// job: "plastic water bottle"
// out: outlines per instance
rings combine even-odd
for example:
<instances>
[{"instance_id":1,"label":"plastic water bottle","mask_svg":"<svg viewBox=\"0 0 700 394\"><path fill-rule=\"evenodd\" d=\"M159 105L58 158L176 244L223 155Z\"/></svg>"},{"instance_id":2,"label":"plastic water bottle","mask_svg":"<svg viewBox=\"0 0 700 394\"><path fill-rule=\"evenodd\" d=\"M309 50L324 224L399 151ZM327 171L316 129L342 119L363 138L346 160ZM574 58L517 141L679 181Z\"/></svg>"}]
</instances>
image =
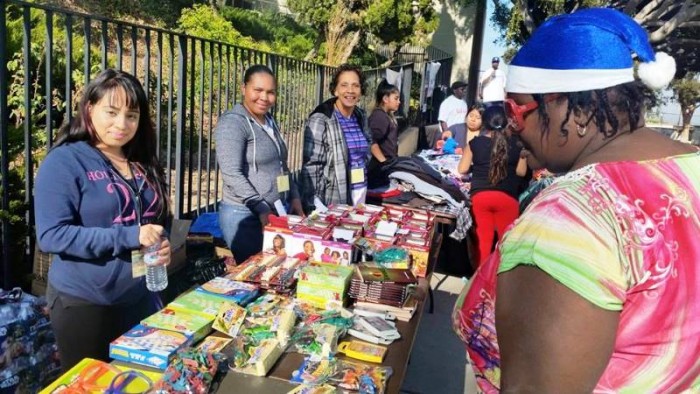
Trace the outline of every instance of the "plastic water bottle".
<instances>
[{"instance_id":1,"label":"plastic water bottle","mask_svg":"<svg viewBox=\"0 0 700 394\"><path fill-rule=\"evenodd\" d=\"M160 241L152 245L145 248L143 258L144 262L146 265L146 283L147 289L153 292L158 292L164 290L168 285L168 280L167 267L162 264L158 264L159 257L158 252L161 246L161 242Z\"/></svg>"}]
</instances>

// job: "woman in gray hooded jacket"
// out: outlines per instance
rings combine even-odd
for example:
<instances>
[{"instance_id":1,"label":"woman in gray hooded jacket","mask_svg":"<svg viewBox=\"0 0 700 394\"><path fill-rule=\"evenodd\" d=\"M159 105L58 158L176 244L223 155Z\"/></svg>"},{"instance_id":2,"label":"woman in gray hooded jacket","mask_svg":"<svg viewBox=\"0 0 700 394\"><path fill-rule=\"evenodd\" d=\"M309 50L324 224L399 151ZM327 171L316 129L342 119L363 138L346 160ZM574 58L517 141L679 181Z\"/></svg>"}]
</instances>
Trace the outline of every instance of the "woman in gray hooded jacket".
<instances>
[{"instance_id":1,"label":"woman in gray hooded jacket","mask_svg":"<svg viewBox=\"0 0 700 394\"><path fill-rule=\"evenodd\" d=\"M279 210L283 209L295 214L302 214L301 204L297 187L290 176L287 160L287 148L276 122L268 112L276 100L276 80L271 70L263 65L254 65L245 70L242 89L243 101L221 116L217 124L215 132L217 159L223 178L223 200L219 208L219 220L224 238L238 263L262 250L263 227L269 223L269 214L280 214Z\"/></svg>"}]
</instances>

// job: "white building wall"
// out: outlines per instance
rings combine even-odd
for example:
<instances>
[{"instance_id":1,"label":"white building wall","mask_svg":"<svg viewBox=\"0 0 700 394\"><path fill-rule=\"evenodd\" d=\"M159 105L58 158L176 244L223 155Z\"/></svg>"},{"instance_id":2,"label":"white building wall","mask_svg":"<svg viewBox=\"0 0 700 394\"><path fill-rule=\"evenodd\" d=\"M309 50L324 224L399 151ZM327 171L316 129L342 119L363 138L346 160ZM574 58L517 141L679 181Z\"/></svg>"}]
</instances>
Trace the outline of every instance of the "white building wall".
<instances>
[{"instance_id":1,"label":"white building wall","mask_svg":"<svg viewBox=\"0 0 700 394\"><path fill-rule=\"evenodd\" d=\"M454 55L451 81L458 80L467 80L472 54L472 46L476 9L476 2L468 7L463 7L457 4L455 0L434 0L434 7L439 16L439 26L433 35L431 45L432 45L446 52Z\"/></svg>"}]
</instances>

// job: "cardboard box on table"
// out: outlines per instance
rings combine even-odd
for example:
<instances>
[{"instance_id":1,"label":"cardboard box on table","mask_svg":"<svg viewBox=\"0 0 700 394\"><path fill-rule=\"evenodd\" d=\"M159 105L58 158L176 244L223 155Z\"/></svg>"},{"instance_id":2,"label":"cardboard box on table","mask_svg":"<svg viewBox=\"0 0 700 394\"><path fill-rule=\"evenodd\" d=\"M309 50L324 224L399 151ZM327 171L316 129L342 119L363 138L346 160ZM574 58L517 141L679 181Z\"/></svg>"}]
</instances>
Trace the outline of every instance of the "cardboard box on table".
<instances>
[{"instance_id":1,"label":"cardboard box on table","mask_svg":"<svg viewBox=\"0 0 700 394\"><path fill-rule=\"evenodd\" d=\"M418 235L424 235L425 233L429 233L432 229L433 225L433 221L425 221L413 219L408 219L410 220L405 221L401 224L401 228L407 230L413 234Z\"/></svg>"},{"instance_id":2,"label":"cardboard box on table","mask_svg":"<svg viewBox=\"0 0 700 394\"><path fill-rule=\"evenodd\" d=\"M209 334L214 318L183 309L175 309L167 307L140 321L142 325L173 331L180 332L192 338L192 342L197 342Z\"/></svg>"},{"instance_id":3,"label":"cardboard box on table","mask_svg":"<svg viewBox=\"0 0 700 394\"><path fill-rule=\"evenodd\" d=\"M341 307L345 304L346 296L347 292L354 269L350 267L340 266L329 264L317 264L305 267L301 270L298 284L296 298L310 303L320 308L330 309Z\"/></svg>"},{"instance_id":4,"label":"cardboard box on table","mask_svg":"<svg viewBox=\"0 0 700 394\"><path fill-rule=\"evenodd\" d=\"M201 292L218 297L221 297L228 301L236 303L242 306L245 305L257 297L259 293L259 286L253 284L236 281L225 277L216 277L194 290L197 292Z\"/></svg>"},{"instance_id":5,"label":"cardboard box on table","mask_svg":"<svg viewBox=\"0 0 700 394\"><path fill-rule=\"evenodd\" d=\"M337 242L329 239L332 235L332 226L326 230L297 225L293 230L271 227L269 226L264 228L263 251L274 251L275 239L283 239L284 253L288 256L315 261L343 265L349 265L352 260L352 245L345 242ZM305 249L307 243L314 247ZM310 257L306 254L308 250L312 251Z\"/></svg>"},{"instance_id":6,"label":"cardboard box on table","mask_svg":"<svg viewBox=\"0 0 700 394\"><path fill-rule=\"evenodd\" d=\"M112 342L109 348L109 356L113 359L153 367L161 370L165 369L178 350L191 344L192 342L192 337L179 332L172 331L141 325L139 324Z\"/></svg>"},{"instance_id":7,"label":"cardboard box on table","mask_svg":"<svg viewBox=\"0 0 700 394\"><path fill-rule=\"evenodd\" d=\"M285 228L270 226L266 226L264 229L263 246L262 250L266 253L270 253L282 256L293 256L296 252L292 253L289 248L291 247L296 250L296 246L292 246L294 234L290 228Z\"/></svg>"},{"instance_id":8,"label":"cardboard box on table","mask_svg":"<svg viewBox=\"0 0 700 394\"><path fill-rule=\"evenodd\" d=\"M376 251L382 250L391 246L396 243L397 237L376 236L372 233L368 234L363 238L370 244L372 250Z\"/></svg>"},{"instance_id":9,"label":"cardboard box on table","mask_svg":"<svg viewBox=\"0 0 700 394\"><path fill-rule=\"evenodd\" d=\"M215 318L222 304L232 305L236 303L231 301L227 301L218 296L209 294L204 292L190 291L175 299L174 301L169 304L167 308L185 310L189 312L202 315L212 319Z\"/></svg>"},{"instance_id":10,"label":"cardboard box on table","mask_svg":"<svg viewBox=\"0 0 700 394\"><path fill-rule=\"evenodd\" d=\"M336 229L337 227L348 229L358 234L355 235L362 235L361 233L363 232L365 227L365 223L351 220L347 218L343 218L337 222Z\"/></svg>"},{"instance_id":11,"label":"cardboard box on table","mask_svg":"<svg viewBox=\"0 0 700 394\"><path fill-rule=\"evenodd\" d=\"M431 245L430 240L424 240L420 243L414 242L419 238L414 238L410 239L406 237L402 237L397 241L397 245L407 250L411 258L411 270L416 277L427 277L427 272Z\"/></svg>"},{"instance_id":12,"label":"cardboard box on table","mask_svg":"<svg viewBox=\"0 0 700 394\"><path fill-rule=\"evenodd\" d=\"M386 207L385 211L380 215L386 215L391 221L398 222L402 222L411 218L413 212L410 210L395 206L390 207Z\"/></svg>"}]
</instances>

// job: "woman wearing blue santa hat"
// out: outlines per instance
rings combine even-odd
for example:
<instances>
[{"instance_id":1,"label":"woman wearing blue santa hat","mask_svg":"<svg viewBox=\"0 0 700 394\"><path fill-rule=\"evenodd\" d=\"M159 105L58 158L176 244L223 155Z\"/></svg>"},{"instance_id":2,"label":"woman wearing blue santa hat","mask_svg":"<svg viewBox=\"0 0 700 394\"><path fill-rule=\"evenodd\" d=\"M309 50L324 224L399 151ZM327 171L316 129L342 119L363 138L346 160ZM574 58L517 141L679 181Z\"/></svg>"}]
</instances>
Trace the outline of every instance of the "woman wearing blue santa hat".
<instances>
[{"instance_id":1,"label":"woman wearing blue santa hat","mask_svg":"<svg viewBox=\"0 0 700 394\"><path fill-rule=\"evenodd\" d=\"M538 195L505 235L497 250L478 271L454 311L455 328L468 345L468 352L481 392L500 392L535 393L700 392L700 241L700 155L695 147L671 140L644 126L645 89L666 87L675 74L675 60L666 54L653 52L645 32L632 18L612 9L593 8L551 18L541 25L509 64L505 107L512 131L518 134L534 159L553 172L564 174Z\"/></svg>"}]
</instances>

